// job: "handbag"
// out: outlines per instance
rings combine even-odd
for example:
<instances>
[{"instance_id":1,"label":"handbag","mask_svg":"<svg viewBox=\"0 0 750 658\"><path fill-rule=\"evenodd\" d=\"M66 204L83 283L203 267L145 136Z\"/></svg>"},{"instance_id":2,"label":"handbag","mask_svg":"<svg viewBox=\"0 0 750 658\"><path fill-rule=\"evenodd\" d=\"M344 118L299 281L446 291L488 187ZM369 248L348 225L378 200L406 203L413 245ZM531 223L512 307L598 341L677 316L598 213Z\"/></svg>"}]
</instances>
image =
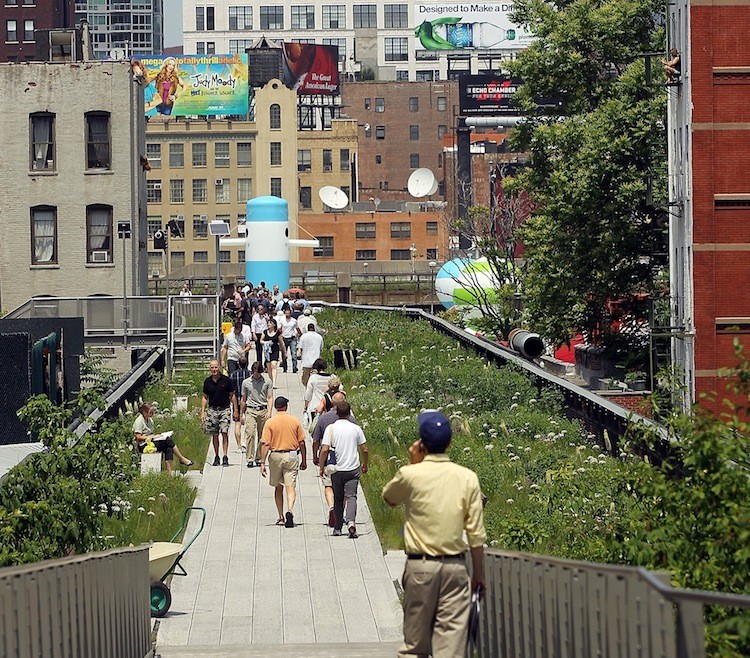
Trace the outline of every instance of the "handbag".
<instances>
[{"instance_id":1,"label":"handbag","mask_svg":"<svg viewBox=\"0 0 750 658\"><path fill-rule=\"evenodd\" d=\"M326 463L324 467L324 474L330 477L333 473L337 472L337 458L334 443L334 433L332 428L331 433L331 445L327 454L327 458Z\"/></svg>"}]
</instances>

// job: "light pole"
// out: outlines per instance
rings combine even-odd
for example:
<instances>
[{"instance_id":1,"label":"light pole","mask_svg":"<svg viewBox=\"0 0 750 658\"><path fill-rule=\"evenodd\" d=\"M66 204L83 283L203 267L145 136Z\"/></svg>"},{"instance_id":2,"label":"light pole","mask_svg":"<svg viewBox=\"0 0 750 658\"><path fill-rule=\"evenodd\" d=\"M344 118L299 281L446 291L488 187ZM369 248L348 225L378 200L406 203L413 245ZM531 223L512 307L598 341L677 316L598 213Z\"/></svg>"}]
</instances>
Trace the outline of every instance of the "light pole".
<instances>
[{"instance_id":1,"label":"light pole","mask_svg":"<svg viewBox=\"0 0 750 658\"><path fill-rule=\"evenodd\" d=\"M417 249L413 242L409 248L411 257L412 271L412 280L414 280L416 273L416 266L415 261Z\"/></svg>"},{"instance_id":2,"label":"light pole","mask_svg":"<svg viewBox=\"0 0 750 658\"><path fill-rule=\"evenodd\" d=\"M432 291L430 307L430 311L431 315L434 315L435 284L434 271L437 266L437 261L430 261L428 264L431 274L431 285Z\"/></svg>"},{"instance_id":3,"label":"light pole","mask_svg":"<svg viewBox=\"0 0 750 658\"><path fill-rule=\"evenodd\" d=\"M224 221L211 221L209 224L209 233L215 237L216 271L216 281L217 313L220 313L220 296L221 282L220 259L220 238L230 235L230 226L228 222ZM219 315L217 326L215 351L217 360L219 358L222 339L221 332L221 318Z\"/></svg>"}]
</instances>

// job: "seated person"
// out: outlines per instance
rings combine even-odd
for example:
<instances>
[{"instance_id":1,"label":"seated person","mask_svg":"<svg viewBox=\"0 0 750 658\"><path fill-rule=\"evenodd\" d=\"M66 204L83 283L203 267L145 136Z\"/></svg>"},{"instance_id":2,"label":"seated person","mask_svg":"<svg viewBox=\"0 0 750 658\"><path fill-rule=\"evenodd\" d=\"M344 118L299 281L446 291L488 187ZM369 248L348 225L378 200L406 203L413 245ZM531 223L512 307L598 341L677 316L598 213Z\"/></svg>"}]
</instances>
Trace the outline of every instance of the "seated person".
<instances>
[{"instance_id":1,"label":"seated person","mask_svg":"<svg viewBox=\"0 0 750 658\"><path fill-rule=\"evenodd\" d=\"M675 81L675 79L679 78L681 74L681 59L677 50L673 48L668 52L671 57L671 60L662 59L662 64L663 62L665 72L670 83Z\"/></svg>"},{"instance_id":2,"label":"seated person","mask_svg":"<svg viewBox=\"0 0 750 658\"><path fill-rule=\"evenodd\" d=\"M158 439L160 435L154 433L153 414L154 416L154 406L149 403L144 403L139 408L139 414L136 418L133 425L133 430L139 453L143 453L147 439ZM194 462L182 455L173 441L171 437L161 440L153 440L154 445L158 451L164 454L165 462L167 471L171 474L173 467L173 457L176 455L182 465L188 466L192 466Z\"/></svg>"}]
</instances>

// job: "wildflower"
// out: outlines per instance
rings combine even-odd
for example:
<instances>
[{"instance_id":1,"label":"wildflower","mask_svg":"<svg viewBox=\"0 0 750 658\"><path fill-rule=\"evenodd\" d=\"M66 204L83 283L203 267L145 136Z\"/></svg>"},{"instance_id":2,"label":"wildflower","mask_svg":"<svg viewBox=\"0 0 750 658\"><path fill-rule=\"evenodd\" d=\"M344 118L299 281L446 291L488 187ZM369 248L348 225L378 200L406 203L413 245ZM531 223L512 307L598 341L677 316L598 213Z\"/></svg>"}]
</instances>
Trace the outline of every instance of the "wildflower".
<instances>
[{"instance_id":1,"label":"wildflower","mask_svg":"<svg viewBox=\"0 0 750 658\"><path fill-rule=\"evenodd\" d=\"M510 498L506 500L507 505L508 504L513 504L515 502L514 499Z\"/></svg>"},{"instance_id":2,"label":"wildflower","mask_svg":"<svg viewBox=\"0 0 750 658\"><path fill-rule=\"evenodd\" d=\"M151 495L148 499L148 501L153 502L155 502L156 498L152 496Z\"/></svg>"},{"instance_id":3,"label":"wildflower","mask_svg":"<svg viewBox=\"0 0 750 658\"><path fill-rule=\"evenodd\" d=\"M463 450L464 453L470 453L471 451L472 450L468 447L464 447Z\"/></svg>"},{"instance_id":4,"label":"wildflower","mask_svg":"<svg viewBox=\"0 0 750 658\"><path fill-rule=\"evenodd\" d=\"M104 503L100 503L98 506L101 511L106 511L107 509L107 505Z\"/></svg>"},{"instance_id":5,"label":"wildflower","mask_svg":"<svg viewBox=\"0 0 750 658\"><path fill-rule=\"evenodd\" d=\"M510 410L514 410L514 409L518 408L518 404L516 403L514 403L510 405Z\"/></svg>"},{"instance_id":6,"label":"wildflower","mask_svg":"<svg viewBox=\"0 0 750 658\"><path fill-rule=\"evenodd\" d=\"M488 451L492 451L494 449L494 445L490 443L485 445L485 449Z\"/></svg>"},{"instance_id":7,"label":"wildflower","mask_svg":"<svg viewBox=\"0 0 750 658\"><path fill-rule=\"evenodd\" d=\"M151 511L150 510L147 514L148 516L153 517L155 516L155 512Z\"/></svg>"},{"instance_id":8,"label":"wildflower","mask_svg":"<svg viewBox=\"0 0 750 658\"><path fill-rule=\"evenodd\" d=\"M143 506L139 506L137 509L137 511L141 513L144 512L145 512L145 508Z\"/></svg>"},{"instance_id":9,"label":"wildflower","mask_svg":"<svg viewBox=\"0 0 750 658\"><path fill-rule=\"evenodd\" d=\"M111 510L114 512L120 512L121 509L120 506L115 504L116 505L112 505Z\"/></svg>"}]
</instances>

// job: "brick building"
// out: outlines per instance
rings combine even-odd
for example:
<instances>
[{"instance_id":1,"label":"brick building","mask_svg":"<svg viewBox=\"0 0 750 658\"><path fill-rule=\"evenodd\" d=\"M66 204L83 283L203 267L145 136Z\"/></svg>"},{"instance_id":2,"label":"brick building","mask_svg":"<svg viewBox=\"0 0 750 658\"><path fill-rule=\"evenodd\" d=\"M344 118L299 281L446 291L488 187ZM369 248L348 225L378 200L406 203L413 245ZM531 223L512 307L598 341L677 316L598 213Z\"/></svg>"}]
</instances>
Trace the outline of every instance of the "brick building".
<instances>
[{"instance_id":1,"label":"brick building","mask_svg":"<svg viewBox=\"0 0 750 658\"><path fill-rule=\"evenodd\" d=\"M74 0L3 0L2 40L0 38L0 62L45 61L47 57L39 57L38 48L46 50L46 43L37 44L38 39L43 41L48 38L47 31L56 28L71 29L74 25Z\"/></svg>"},{"instance_id":2,"label":"brick building","mask_svg":"<svg viewBox=\"0 0 750 658\"><path fill-rule=\"evenodd\" d=\"M717 391L719 401L725 394L720 368L735 365L733 339L750 345L750 183L746 172L750 169L750 42L746 37L748 4L737 0L724 3L692 3L682 0L670 6L669 47L677 49L681 58L681 76L666 88L669 100L670 167L670 248L672 324L677 330L672 340L673 358L684 372L687 402L699 399L702 392Z\"/></svg>"}]
</instances>

